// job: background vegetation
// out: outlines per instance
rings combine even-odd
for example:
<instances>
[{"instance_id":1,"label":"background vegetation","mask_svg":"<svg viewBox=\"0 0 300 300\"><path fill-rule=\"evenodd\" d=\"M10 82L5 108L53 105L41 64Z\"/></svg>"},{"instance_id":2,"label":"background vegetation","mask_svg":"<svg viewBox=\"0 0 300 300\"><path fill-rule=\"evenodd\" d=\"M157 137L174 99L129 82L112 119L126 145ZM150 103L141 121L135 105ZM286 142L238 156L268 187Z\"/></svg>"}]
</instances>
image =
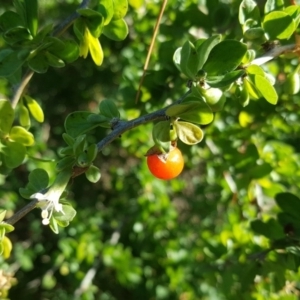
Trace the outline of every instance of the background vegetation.
<instances>
[{"instance_id":1,"label":"background vegetation","mask_svg":"<svg viewBox=\"0 0 300 300\"><path fill-rule=\"evenodd\" d=\"M153 177L148 170L144 155L152 145L152 124L145 124L125 133L102 151L93 163L101 169L101 180L93 185L83 176L75 177L68 187L68 197L78 214L70 224L56 235L48 227L41 224L40 209L35 209L15 224L15 230L7 235L14 245L9 259L1 258L2 281L10 274L15 279L9 293L9 299L50 299L97 299L101 300L142 299L178 299L183 300L206 299L298 299L300 286L300 230L300 200L296 197L300 191L299 154L300 94L289 95L284 88L287 75L296 69L299 61L297 56L279 56L263 68L276 78L276 90L279 96L278 104L273 105L261 98L243 107L230 90L226 92L226 103L222 111L216 112L212 123L201 127L206 135L200 144L189 146L179 142L178 146L184 154L185 168L181 176L171 181L162 181ZM200 38L206 38L218 33L229 39L241 40L244 33L238 17L241 0L227 0L169 0L163 16L148 70L142 87L139 102L135 98L153 31L161 6L161 1L130 0L128 12L125 19L129 27L129 33L125 40L117 42L101 36L101 42L104 52L104 63L98 68L90 57L79 59L63 68L50 68L45 74L34 74L26 92L40 103L45 113L45 121L41 124L34 121L30 130L34 134L36 143L28 151L32 156L46 159L57 159L59 151L65 144L62 138L66 116L75 111L97 112L101 99L112 99L119 108L122 119L131 119L160 109L180 98L187 90L187 79L173 64L173 53L188 40L194 42ZM0 175L0 206L7 211L7 218L29 202L19 195L19 188L27 185L29 172L38 168L46 169L51 179L55 173L55 162L45 162L28 158L26 164L20 166L7 175ZM77 9L79 1L49 1L39 1L39 18L43 25L58 23ZM5 78L0 78L0 94L10 99L14 89ZM99 142L111 129L98 128L93 131L94 142ZM1 1L0 14L12 9L12 1ZM261 56L265 51L261 45L246 41ZM282 40L282 44L296 43L297 33L288 40ZM266 1L256 1L263 16ZM71 27L63 36L76 38ZM289 1L272 1L286 6L293 4ZM5 41L0 38L0 46L5 48ZM1 287L3 292L9 284Z\"/></svg>"}]
</instances>

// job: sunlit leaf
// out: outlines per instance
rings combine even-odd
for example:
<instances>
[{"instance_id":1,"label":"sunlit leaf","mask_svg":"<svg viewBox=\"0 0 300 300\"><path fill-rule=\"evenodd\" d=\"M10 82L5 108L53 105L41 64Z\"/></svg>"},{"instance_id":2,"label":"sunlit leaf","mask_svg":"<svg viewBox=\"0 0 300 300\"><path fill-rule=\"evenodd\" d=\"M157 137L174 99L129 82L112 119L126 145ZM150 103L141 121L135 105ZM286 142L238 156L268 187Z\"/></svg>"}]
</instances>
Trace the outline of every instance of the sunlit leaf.
<instances>
[{"instance_id":1,"label":"sunlit leaf","mask_svg":"<svg viewBox=\"0 0 300 300\"><path fill-rule=\"evenodd\" d=\"M36 100L27 95L25 95L25 98L27 106L31 114L35 120L41 123L44 121L44 114L42 109Z\"/></svg>"},{"instance_id":2,"label":"sunlit leaf","mask_svg":"<svg viewBox=\"0 0 300 300\"><path fill-rule=\"evenodd\" d=\"M178 121L173 123L178 137L182 142L188 145L193 145L199 143L203 138L203 133L201 129L197 126L193 124L186 122Z\"/></svg>"},{"instance_id":3,"label":"sunlit leaf","mask_svg":"<svg viewBox=\"0 0 300 300\"><path fill-rule=\"evenodd\" d=\"M271 39L287 39L291 37L291 36L294 32L296 28L295 23L292 17L286 13L282 11L273 11L266 15L263 21L263 27Z\"/></svg>"},{"instance_id":4,"label":"sunlit leaf","mask_svg":"<svg viewBox=\"0 0 300 300\"><path fill-rule=\"evenodd\" d=\"M278 95L275 89L266 78L260 75L255 75L254 80L254 81L256 87L265 99L270 103L274 105L277 103L278 99Z\"/></svg>"},{"instance_id":5,"label":"sunlit leaf","mask_svg":"<svg viewBox=\"0 0 300 300\"><path fill-rule=\"evenodd\" d=\"M241 62L244 56L247 51L247 47L246 45L235 40L224 40L218 44L212 49L206 62L203 67L203 70L209 74L207 75L218 75L227 73L237 68Z\"/></svg>"},{"instance_id":6,"label":"sunlit leaf","mask_svg":"<svg viewBox=\"0 0 300 300\"><path fill-rule=\"evenodd\" d=\"M197 71L201 69L205 63L211 51L221 40L221 35L216 35L207 39L203 42L201 44L198 48L196 45L198 60Z\"/></svg>"},{"instance_id":7,"label":"sunlit leaf","mask_svg":"<svg viewBox=\"0 0 300 300\"><path fill-rule=\"evenodd\" d=\"M32 146L34 143L34 136L24 128L20 126L13 126L9 134L10 141L11 140L21 144L25 146Z\"/></svg>"}]
</instances>

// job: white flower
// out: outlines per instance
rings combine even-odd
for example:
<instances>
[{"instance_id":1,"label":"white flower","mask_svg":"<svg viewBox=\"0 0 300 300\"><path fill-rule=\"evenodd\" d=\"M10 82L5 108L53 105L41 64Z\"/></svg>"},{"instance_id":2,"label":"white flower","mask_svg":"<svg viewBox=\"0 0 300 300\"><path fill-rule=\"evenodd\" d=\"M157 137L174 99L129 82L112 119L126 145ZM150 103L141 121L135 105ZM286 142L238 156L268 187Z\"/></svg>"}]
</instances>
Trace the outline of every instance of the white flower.
<instances>
[{"instance_id":1,"label":"white flower","mask_svg":"<svg viewBox=\"0 0 300 300\"><path fill-rule=\"evenodd\" d=\"M52 187L50 187L50 189L44 194L40 193L36 193L31 196L30 198L38 200L39 202L37 206L41 208L42 210L41 214L42 220L43 225L49 225L51 217L52 217L53 211L60 212L64 214L61 203L59 203L59 199L61 195L61 193L53 193Z\"/></svg>"},{"instance_id":2,"label":"white flower","mask_svg":"<svg viewBox=\"0 0 300 300\"><path fill-rule=\"evenodd\" d=\"M37 206L42 209L41 217L42 215L42 223L45 225L49 225L51 217L52 217L53 211L60 212L64 214L62 205L59 201L61 196L65 189L69 181L70 177L70 172L63 172L59 173L51 187L44 193L45 194L38 192L34 194L29 198L38 200L39 202Z\"/></svg>"}]
</instances>

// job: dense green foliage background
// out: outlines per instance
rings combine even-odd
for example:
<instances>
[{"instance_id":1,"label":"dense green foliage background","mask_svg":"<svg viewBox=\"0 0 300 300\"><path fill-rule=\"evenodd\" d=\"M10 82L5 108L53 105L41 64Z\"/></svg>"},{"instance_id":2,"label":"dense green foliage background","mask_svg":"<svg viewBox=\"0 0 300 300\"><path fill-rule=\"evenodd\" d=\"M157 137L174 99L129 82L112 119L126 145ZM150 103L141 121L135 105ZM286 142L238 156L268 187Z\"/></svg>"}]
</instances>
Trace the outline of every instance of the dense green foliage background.
<instances>
[{"instance_id":1,"label":"dense green foliage background","mask_svg":"<svg viewBox=\"0 0 300 300\"><path fill-rule=\"evenodd\" d=\"M69 198L77 211L77 215L69 226L56 235L46 226L41 225L40 210L35 210L19 221L9 236L14 246L11 258L1 261L1 269L13 273L17 280L8 295L12 299L49 299L97 299L101 300L144 299L298 299L300 284L299 232L294 222L282 228L276 219L280 210L274 200L276 194L287 191L299 196L300 181L299 130L300 125L299 94L288 96L283 92L283 81L299 62L297 58L279 57L265 68L277 78L278 105L271 105L263 99L252 101L244 109L229 91L224 109L216 114L213 123L202 127L206 136L200 144L193 146L178 144L185 156L185 169L180 177L171 181L162 181L155 178L148 171L144 155L153 144L151 134L152 124L144 125L127 132L100 153L95 164L101 169L102 179L96 184L89 183L84 176L76 177L69 186ZM57 159L59 149L65 145L62 137L64 121L69 113L79 110L97 111L98 103L105 98L113 99L119 108L123 119L131 119L159 109L176 100L186 91L187 80L175 67L172 59L175 50L188 39L192 41L218 33L237 40L242 39L242 30L238 20L239 0L224 1L169 0L142 89L141 99L136 103L135 97L154 27L161 5L161 1L131 0L126 20L129 26L129 36L122 42L114 42L101 35L105 58L102 67L96 67L90 58L78 60L62 69L50 68L46 74L34 74L27 92L41 103L46 119L42 125L35 123L32 130L36 137L36 143L31 149L33 157ZM28 168L20 166L6 177L0 176L0 206L12 214L27 203L18 193L18 188L26 186L29 171L44 167L51 177L55 172L55 163L28 159ZM49 1L40 1L40 19L46 24L59 22L75 10L80 1ZM13 89L4 79L0 79L0 93L10 97ZM93 132L95 142L101 140L110 131L100 128ZM0 14L12 7L11 1L1 1ZM266 1L257 1L262 12ZM299 217L300 204L292 209ZM63 35L74 36L73 31L69 30ZM262 54L264 49L257 47L258 54ZM5 44L0 38L0 46Z\"/></svg>"}]
</instances>

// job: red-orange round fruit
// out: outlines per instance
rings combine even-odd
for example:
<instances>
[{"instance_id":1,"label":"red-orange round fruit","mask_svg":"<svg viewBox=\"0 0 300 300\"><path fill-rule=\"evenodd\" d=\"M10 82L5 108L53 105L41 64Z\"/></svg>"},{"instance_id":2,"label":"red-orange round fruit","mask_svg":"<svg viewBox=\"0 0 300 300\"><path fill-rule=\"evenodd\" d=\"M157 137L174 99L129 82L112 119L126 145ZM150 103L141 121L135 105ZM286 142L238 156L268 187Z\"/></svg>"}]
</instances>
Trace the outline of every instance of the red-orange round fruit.
<instances>
[{"instance_id":1,"label":"red-orange round fruit","mask_svg":"<svg viewBox=\"0 0 300 300\"><path fill-rule=\"evenodd\" d=\"M181 151L177 148L175 147L168 153L164 155L159 154L161 155L156 154L150 155L147 156L147 161L148 167L151 173L156 177L160 179L167 180L172 179L178 176L182 171L184 166L184 162L183 157Z\"/></svg>"}]
</instances>

